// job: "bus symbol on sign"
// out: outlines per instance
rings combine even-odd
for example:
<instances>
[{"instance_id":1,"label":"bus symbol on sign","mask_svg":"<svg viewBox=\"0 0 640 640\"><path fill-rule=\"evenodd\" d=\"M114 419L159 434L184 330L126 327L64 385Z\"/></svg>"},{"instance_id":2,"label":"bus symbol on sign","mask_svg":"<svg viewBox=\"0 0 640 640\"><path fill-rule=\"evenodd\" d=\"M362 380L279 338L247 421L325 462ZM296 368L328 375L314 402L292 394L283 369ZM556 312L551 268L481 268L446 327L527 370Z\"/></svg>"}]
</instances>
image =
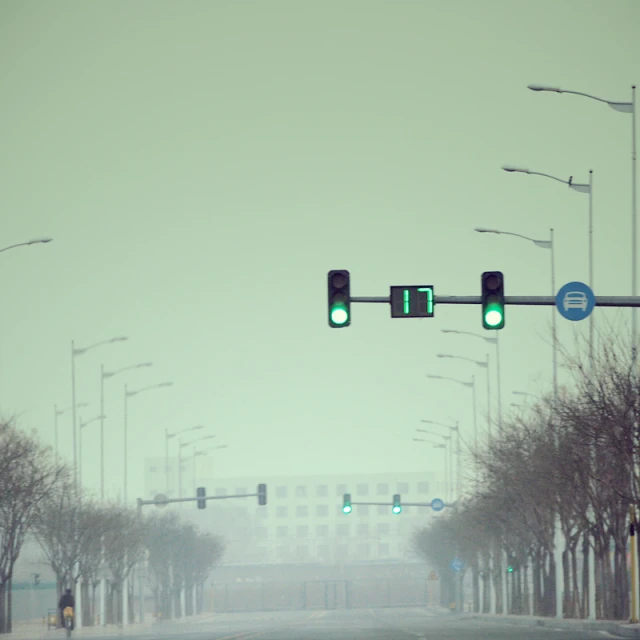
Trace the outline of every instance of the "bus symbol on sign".
<instances>
[{"instance_id":1,"label":"bus symbol on sign","mask_svg":"<svg viewBox=\"0 0 640 640\"><path fill-rule=\"evenodd\" d=\"M434 293L432 285L419 285L417 286L390 286L390 292L391 314L391 318L422 318L434 316Z\"/></svg>"}]
</instances>

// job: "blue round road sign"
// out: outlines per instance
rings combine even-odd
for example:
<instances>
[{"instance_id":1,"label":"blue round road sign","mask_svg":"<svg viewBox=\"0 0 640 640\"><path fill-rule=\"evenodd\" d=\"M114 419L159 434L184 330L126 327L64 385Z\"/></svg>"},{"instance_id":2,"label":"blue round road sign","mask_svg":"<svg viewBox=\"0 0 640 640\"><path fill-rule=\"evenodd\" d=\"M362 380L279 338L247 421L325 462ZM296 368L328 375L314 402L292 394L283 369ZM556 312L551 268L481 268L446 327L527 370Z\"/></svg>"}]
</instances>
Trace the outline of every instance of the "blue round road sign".
<instances>
[{"instance_id":1,"label":"blue round road sign","mask_svg":"<svg viewBox=\"0 0 640 640\"><path fill-rule=\"evenodd\" d=\"M464 563L460 560L456 558L456 559L452 560L450 564L451 569L455 572L460 572L464 566Z\"/></svg>"},{"instance_id":2,"label":"blue round road sign","mask_svg":"<svg viewBox=\"0 0 640 640\"><path fill-rule=\"evenodd\" d=\"M445 507L444 502L440 499L433 499L431 503L431 506L434 511L440 511Z\"/></svg>"},{"instance_id":3,"label":"blue round road sign","mask_svg":"<svg viewBox=\"0 0 640 640\"><path fill-rule=\"evenodd\" d=\"M587 318L593 310L596 304L595 296L590 287L581 282L576 281L565 284L559 291L556 296L556 306L560 314L565 318L571 321L579 321Z\"/></svg>"}]
</instances>

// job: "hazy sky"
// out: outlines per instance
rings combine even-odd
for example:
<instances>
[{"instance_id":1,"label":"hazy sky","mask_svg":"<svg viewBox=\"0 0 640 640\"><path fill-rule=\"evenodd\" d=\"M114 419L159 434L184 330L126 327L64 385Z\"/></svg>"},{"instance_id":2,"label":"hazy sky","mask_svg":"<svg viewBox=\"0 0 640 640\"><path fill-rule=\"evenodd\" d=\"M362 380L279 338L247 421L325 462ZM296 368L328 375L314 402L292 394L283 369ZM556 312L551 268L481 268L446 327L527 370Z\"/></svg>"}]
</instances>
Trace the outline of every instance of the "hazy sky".
<instances>
[{"instance_id":1,"label":"hazy sky","mask_svg":"<svg viewBox=\"0 0 640 640\"><path fill-rule=\"evenodd\" d=\"M112 370L151 359L155 366L106 381L107 491L112 497L122 486L123 384L134 389L172 379L174 387L147 392L129 400L131 498L142 490L142 455L164 455L163 432L201 423L230 449L214 452L215 473L226 476L413 471L441 465L441 453L411 441L420 418L461 419L466 439L472 437L471 393L462 386L424 378L429 373L468 379L476 373L480 413L486 410L485 372L463 361L436 359L439 351L483 360L488 350L483 340L441 334L443 327L483 334L479 307L437 306L435 319L394 321L384 305L356 305L350 329L332 330L327 326L326 273L332 268L349 268L353 295L387 296L390 285L433 284L437 294L479 295L482 270L504 270L507 295L550 294L549 252L517 238L473 233L478 224L543 238L555 227L558 283L587 279L587 197L548 179L500 171L506 162L582 182L594 169L595 289L601 295L630 295L631 117L583 97L529 92L527 83L546 83L622 101L631 100L631 84L640 80L640 1L336 1L0 1L0 150L2 246L49 234L55 242L10 250L0 256L3 310L0 316L0 404L5 415L19 414L22 426L53 442L53 407L71 404L70 340L80 347L121 334L130 341L98 348L76 359L78 399L92 405L80 413L86 420L99 414L99 366ZM518 390L539 393L551 385L550 308L509 307L501 341L504 412ZM98 488L98 431L96 423L85 430L85 479ZM60 444L71 454L70 414L60 418ZM570 343L574 326L559 317L559 338ZM595 310L599 322L631 313Z\"/></svg>"}]
</instances>

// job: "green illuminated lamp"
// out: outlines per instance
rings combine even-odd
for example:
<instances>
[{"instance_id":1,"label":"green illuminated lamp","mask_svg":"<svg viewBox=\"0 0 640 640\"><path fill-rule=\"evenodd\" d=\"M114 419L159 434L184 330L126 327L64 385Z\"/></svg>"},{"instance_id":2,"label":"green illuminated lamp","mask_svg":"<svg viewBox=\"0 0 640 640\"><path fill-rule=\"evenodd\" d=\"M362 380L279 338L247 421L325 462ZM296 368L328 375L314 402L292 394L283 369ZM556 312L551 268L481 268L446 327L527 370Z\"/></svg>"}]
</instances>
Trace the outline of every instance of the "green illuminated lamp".
<instances>
[{"instance_id":1,"label":"green illuminated lamp","mask_svg":"<svg viewBox=\"0 0 640 640\"><path fill-rule=\"evenodd\" d=\"M331 309L330 314L331 320L334 324L339 325L343 325L349 321L349 315L346 306L340 303L334 305Z\"/></svg>"},{"instance_id":2,"label":"green illuminated lamp","mask_svg":"<svg viewBox=\"0 0 640 640\"><path fill-rule=\"evenodd\" d=\"M490 327L497 327L501 325L504 317L503 312L502 306L498 303L493 303L488 305L485 311L485 323Z\"/></svg>"}]
</instances>

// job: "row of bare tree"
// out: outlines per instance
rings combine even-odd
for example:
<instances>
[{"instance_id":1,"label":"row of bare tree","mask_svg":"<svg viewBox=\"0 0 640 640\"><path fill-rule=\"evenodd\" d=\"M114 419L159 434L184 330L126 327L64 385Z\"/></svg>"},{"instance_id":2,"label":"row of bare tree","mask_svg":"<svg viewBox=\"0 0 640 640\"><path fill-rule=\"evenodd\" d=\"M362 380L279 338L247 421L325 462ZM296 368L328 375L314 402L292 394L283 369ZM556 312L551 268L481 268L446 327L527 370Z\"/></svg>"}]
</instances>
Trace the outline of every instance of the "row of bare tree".
<instances>
[{"instance_id":1,"label":"row of bare tree","mask_svg":"<svg viewBox=\"0 0 640 640\"><path fill-rule=\"evenodd\" d=\"M154 595L156 612L165 619L198 613L198 606L193 600L194 589L201 594L205 580L222 557L223 545L216 536L199 532L193 525L181 522L175 511L143 518L134 510L115 505L100 504L75 490L70 469L56 460L50 449L42 446L34 435L22 433L13 422L0 422L0 567L0 633L11 632L11 584L15 565L27 536L32 535L38 542L56 578L59 595L68 586L80 597L83 626L94 624L99 610L97 604L98 586L105 580L105 623L121 623L123 619L124 588L128 585L126 597L130 623L134 620L133 592L135 580L143 580ZM180 593L185 591L185 612L181 610Z\"/></svg>"},{"instance_id":2,"label":"row of bare tree","mask_svg":"<svg viewBox=\"0 0 640 640\"><path fill-rule=\"evenodd\" d=\"M440 571L443 604L455 601L456 581L450 562L459 557L470 575L474 611L490 612L490 593L493 589L496 613L556 616L556 589L562 589L563 617L585 618L588 614L590 562L594 563L596 616L600 619L625 619L629 616L630 598L629 544L637 544L638 537L629 539L632 508L638 505L639 400L640 380L638 369L625 346L610 336L594 360L564 357L568 367L574 374L572 388L540 399L534 406L503 424L503 431L469 457L467 489L454 508L435 519L432 525L416 533L413 544L417 553ZM561 558L562 584L556 584L556 559Z\"/></svg>"}]
</instances>

